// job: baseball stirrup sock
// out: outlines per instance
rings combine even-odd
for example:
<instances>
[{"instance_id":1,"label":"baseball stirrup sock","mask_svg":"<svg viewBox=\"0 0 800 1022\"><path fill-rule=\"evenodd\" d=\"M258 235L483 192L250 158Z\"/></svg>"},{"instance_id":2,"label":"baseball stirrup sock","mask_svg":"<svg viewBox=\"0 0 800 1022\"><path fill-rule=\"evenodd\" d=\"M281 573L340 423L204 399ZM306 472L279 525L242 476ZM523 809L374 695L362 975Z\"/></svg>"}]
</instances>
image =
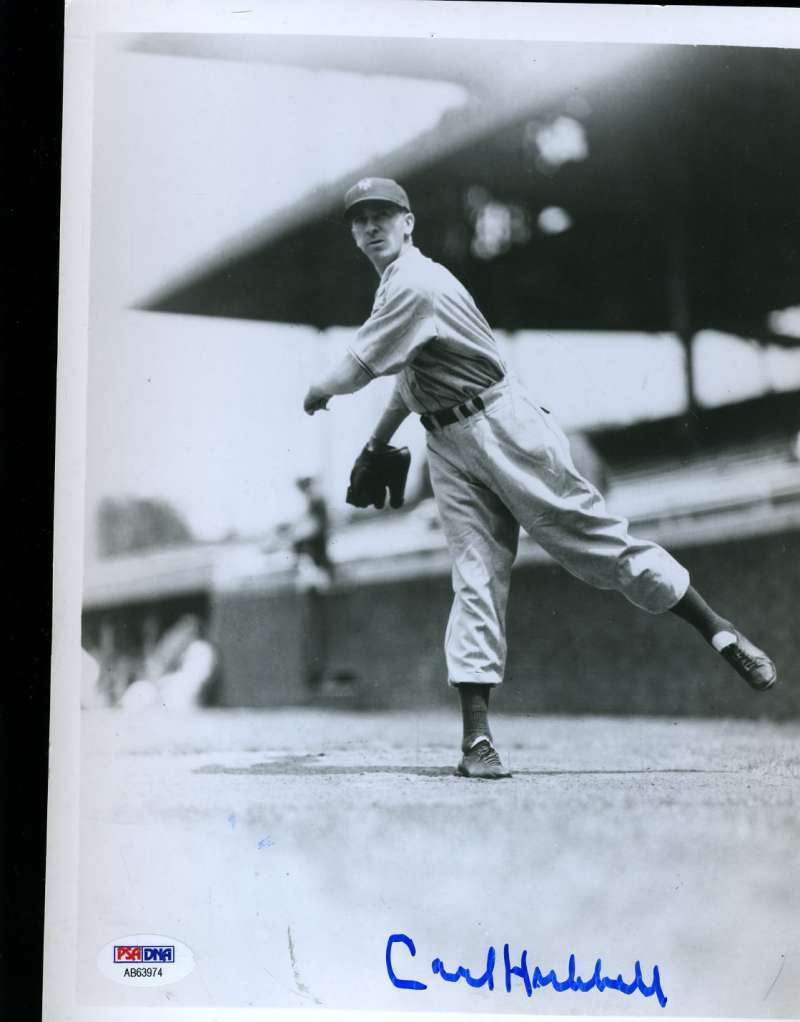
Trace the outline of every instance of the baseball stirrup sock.
<instances>
[{"instance_id":1,"label":"baseball stirrup sock","mask_svg":"<svg viewBox=\"0 0 800 1022\"><path fill-rule=\"evenodd\" d=\"M719 615L711 608L694 588L690 586L682 599L670 611L692 624L717 651L736 640L735 630L730 622ZM733 636L729 641L728 636Z\"/></svg>"},{"instance_id":2,"label":"baseball stirrup sock","mask_svg":"<svg viewBox=\"0 0 800 1022\"><path fill-rule=\"evenodd\" d=\"M467 752L476 743L479 738L487 738L491 742L492 738L488 720L488 705L491 686L476 684L457 684L461 704L463 725L462 751Z\"/></svg>"}]
</instances>

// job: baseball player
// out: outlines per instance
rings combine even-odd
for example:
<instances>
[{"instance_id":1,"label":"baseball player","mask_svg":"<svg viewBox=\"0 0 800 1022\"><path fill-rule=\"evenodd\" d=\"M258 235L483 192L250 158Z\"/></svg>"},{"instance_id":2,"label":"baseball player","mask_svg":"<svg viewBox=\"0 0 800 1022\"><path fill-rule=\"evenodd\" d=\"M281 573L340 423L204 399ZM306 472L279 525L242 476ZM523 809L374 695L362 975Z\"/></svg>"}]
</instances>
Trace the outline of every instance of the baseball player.
<instances>
[{"instance_id":1,"label":"baseball player","mask_svg":"<svg viewBox=\"0 0 800 1022\"><path fill-rule=\"evenodd\" d=\"M424 256L413 243L414 218L406 191L390 179L366 178L347 191L343 206L356 245L372 263L380 278L372 311L339 364L308 387L303 409L310 415L326 407L331 396L353 393L381 375L397 375L394 391L352 473L348 501L382 507L388 485L394 507L401 503L408 453L389 446L395 431L411 412L418 413L425 428L432 485L451 557L454 599L444 639L449 682L460 693L463 721L462 757L457 773L470 778L497 779L510 776L496 752L488 720L490 690L503 682L506 653L505 617L511 570L517 551L520 525L568 572L601 589L616 589L635 605L655 615L669 610L688 621L752 688L763 692L774 685L777 675L774 663L730 622L710 607L690 584L688 571L660 546L630 535L627 521L610 513L600 493L576 471L564 432L547 409L537 404L508 372L488 324L468 292L445 267Z\"/></svg>"}]
</instances>

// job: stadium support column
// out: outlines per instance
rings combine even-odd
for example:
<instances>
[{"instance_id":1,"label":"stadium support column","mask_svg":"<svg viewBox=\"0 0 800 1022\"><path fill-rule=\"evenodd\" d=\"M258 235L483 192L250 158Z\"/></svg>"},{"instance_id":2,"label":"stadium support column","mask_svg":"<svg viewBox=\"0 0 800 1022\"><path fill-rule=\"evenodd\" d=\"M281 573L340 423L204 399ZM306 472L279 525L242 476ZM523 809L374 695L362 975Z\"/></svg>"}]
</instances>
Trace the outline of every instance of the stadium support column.
<instances>
[{"instance_id":1,"label":"stadium support column","mask_svg":"<svg viewBox=\"0 0 800 1022\"><path fill-rule=\"evenodd\" d=\"M683 81L671 55L659 66L662 77L661 88L655 89L643 135L643 155L647 176L650 182L650 199L659 229L664 260L666 317L670 329L678 338L683 349L686 404L686 423L696 422L696 414L699 409L694 368L694 338L698 327L693 306L693 288L692 269L696 265L695 250L694 189L697 185L693 172L694 155L698 144L705 144L693 134L691 121L681 113L682 107L666 100L676 80ZM691 82L687 77L683 87L687 104L691 99Z\"/></svg>"},{"instance_id":2,"label":"stadium support column","mask_svg":"<svg viewBox=\"0 0 800 1022\"><path fill-rule=\"evenodd\" d=\"M682 345L684 354L684 371L687 415L693 416L700 408L697 398L694 365L694 342L695 332L692 322L687 263L687 249L685 232L680 217L676 217L670 228L667 276L669 312L671 327Z\"/></svg>"}]
</instances>

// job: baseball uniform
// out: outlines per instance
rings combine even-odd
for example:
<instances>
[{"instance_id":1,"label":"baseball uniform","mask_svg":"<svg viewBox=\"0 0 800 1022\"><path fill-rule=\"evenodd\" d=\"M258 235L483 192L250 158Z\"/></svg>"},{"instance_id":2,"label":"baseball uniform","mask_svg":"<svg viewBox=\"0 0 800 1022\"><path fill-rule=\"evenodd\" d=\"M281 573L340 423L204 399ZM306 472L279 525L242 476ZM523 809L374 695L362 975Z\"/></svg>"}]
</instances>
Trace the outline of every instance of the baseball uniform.
<instances>
[{"instance_id":1,"label":"baseball uniform","mask_svg":"<svg viewBox=\"0 0 800 1022\"><path fill-rule=\"evenodd\" d=\"M382 273L371 314L348 350L369 378L398 373L397 392L410 410L419 413L425 426L432 484L451 558L454 599L445 638L449 684L501 684L506 660L505 620L511 570L517 551L520 525L567 571L601 589L616 589L635 605L654 614L672 609L688 590L688 571L658 545L630 536L627 520L610 514L601 495L575 468L564 432L549 412L535 403L520 383L508 373L490 328L468 291L448 270L409 245Z\"/></svg>"}]
</instances>

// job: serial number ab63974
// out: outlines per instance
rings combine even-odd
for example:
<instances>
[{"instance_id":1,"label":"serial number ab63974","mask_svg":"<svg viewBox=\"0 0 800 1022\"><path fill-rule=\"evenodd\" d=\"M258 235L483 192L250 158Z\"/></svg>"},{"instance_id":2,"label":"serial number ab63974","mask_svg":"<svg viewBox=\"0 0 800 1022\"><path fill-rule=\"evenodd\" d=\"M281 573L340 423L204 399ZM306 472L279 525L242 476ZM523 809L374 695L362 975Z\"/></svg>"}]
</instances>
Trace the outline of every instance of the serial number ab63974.
<instances>
[{"instance_id":1,"label":"serial number ab63974","mask_svg":"<svg viewBox=\"0 0 800 1022\"><path fill-rule=\"evenodd\" d=\"M152 966L153 967L140 966L138 967L126 967L123 973L124 977L129 977L133 978L163 976L163 968Z\"/></svg>"}]
</instances>

